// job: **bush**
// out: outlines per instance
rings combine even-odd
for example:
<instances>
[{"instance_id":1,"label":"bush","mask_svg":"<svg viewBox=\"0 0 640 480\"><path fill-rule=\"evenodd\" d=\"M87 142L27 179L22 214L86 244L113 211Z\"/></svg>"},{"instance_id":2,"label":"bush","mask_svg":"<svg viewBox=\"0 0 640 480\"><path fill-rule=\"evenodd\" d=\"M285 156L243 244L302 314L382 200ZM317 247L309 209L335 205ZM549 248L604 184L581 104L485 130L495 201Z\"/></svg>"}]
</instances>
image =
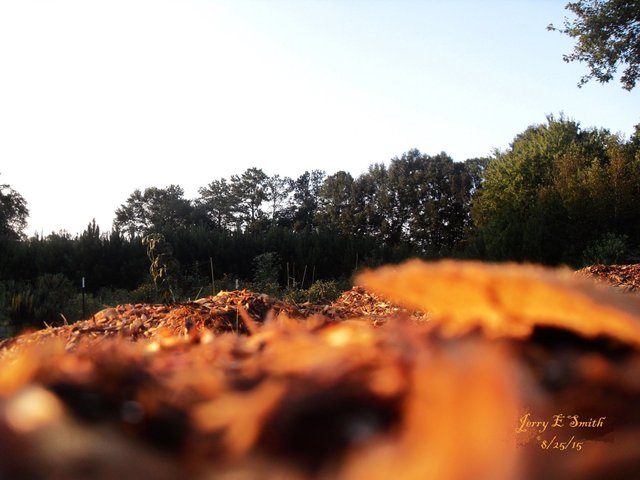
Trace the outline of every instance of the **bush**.
<instances>
[{"instance_id":1,"label":"bush","mask_svg":"<svg viewBox=\"0 0 640 480\"><path fill-rule=\"evenodd\" d=\"M308 289L288 288L283 294L283 299L288 302L299 303L309 302L319 304L326 304L334 302L339 296L342 291L338 282L334 281L318 280L313 283Z\"/></svg>"},{"instance_id":2,"label":"bush","mask_svg":"<svg viewBox=\"0 0 640 480\"><path fill-rule=\"evenodd\" d=\"M601 264L605 264L609 265L623 263L627 261L629 256L628 245L628 235L618 235L614 233L607 233L590 244L585 250L583 254L583 260L585 265Z\"/></svg>"},{"instance_id":3,"label":"bush","mask_svg":"<svg viewBox=\"0 0 640 480\"><path fill-rule=\"evenodd\" d=\"M11 334L16 333L26 328L42 328L45 323L49 325L59 325L63 323L63 316L68 319L74 314L73 302L78 290L69 279L60 273L54 274L46 273L36 278L34 282L23 282L7 281L2 284L0 295L0 321L3 325L2 330Z\"/></svg>"},{"instance_id":4,"label":"bush","mask_svg":"<svg viewBox=\"0 0 640 480\"><path fill-rule=\"evenodd\" d=\"M221 279L215 279L215 287L216 293L220 291L232 291L238 289L242 289L247 287L246 282L240 280L236 277L229 274L225 273ZM237 288L235 287L237 282Z\"/></svg>"},{"instance_id":5,"label":"bush","mask_svg":"<svg viewBox=\"0 0 640 480\"><path fill-rule=\"evenodd\" d=\"M82 293L75 295L69 302L66 307L65 313L65 317L69 323L72 323L79 320L86 320L99 311L106 307L100 300L90 293L85 294L84 305L84 311L83 313L82 297Z\"/></svg>"},{"instance_id":6,"label":"bush","mask_svg":"<svg viewBox=\"0 0 640 480\"><path fill-rule=\"evenodd\" d=\"M104 288L100 288L95 296L99 304L104 308L107 306L113 306L121 304L130 303L140 303L133 301L132 293L124 289Z\"/></svg>"},{"instance_id":7,"label":"bush","mask_svg":"<svg viewBox=\"0 0 640 480\"><path fill-rule=\"evenodd\" d=\"M279 290L279 279L281 267L281 260L278 254L274 252L267 252L254 257L253 262L252 261L254 267L253 288L258 290L263 293L269 293L265 290Z\"/></svg>"},{"instance_id":8,"label":"bush","mask_svg":"<svg viewBox=\"0 0 640 480\"><path fill-rule=\"evenodd\" d=\"M150 283L143 283L130 293L130 299L131 303L159 303L160 299L160 295L154 285Z\"/></svg>"},{"instance_id":9,"label":"bush","mask_svg":"<svg viewBox=\"0 0 640 480\"><path fill-rule=\"evenodd\" d=\"M311 285L307 291L308 301L315 303L333 303L338 297L340 293L337 281L330 280L332 281L318 280Z\"/></svg>"},{"instance_id":10,"label":"bush","mask_svg":"<svg viewBox=\"0 0 640 480\"><path fill-rule=\"evenodd\" d=\"M0 282L0 340L6 338L13 336L16 332L14 327L8 314L8 301L9 293L6 285L4 282Z\"/></svg>"},{"instance_id":11,"label":"bush","mask_svg":"<svg viewBox=\"0 0 640 480\"><path fill-rule=\"evenodd\" d=\"M265 294L273 298L278 298L282 296L282 289L278 283L268 282L270 283L253 284L249 284L243 287L253 292L261 294Z\"/></svg>"},{"instance_id":12,"label":"bush","mask_svg":"<svg viewBox=\"0 0 640 480\"><path fill-rule=\"evenodd\" d=\"M291 287L287 287L282 294L282 299L288 303L299 304L308 301L308 294L307 290Z\"/></svg>"}]
</instances>

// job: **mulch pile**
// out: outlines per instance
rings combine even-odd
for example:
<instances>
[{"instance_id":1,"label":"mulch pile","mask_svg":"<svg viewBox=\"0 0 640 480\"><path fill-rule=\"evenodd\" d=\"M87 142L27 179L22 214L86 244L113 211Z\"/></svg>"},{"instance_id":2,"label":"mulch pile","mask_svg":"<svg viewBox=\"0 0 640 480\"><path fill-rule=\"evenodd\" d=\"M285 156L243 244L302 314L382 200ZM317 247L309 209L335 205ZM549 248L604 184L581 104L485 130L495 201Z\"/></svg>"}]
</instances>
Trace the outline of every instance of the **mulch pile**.
<instances>
[{"instance_id":1,"label":"mulch pile","mask_svg":"<svg viewBox=\"0 0 640 480\"><path fill-rule=\"evenodd\" d=\"M87 320L24 334L0 344L0 478L21 479L275 479L496 479L581 478L640 479L640 408L640 303L631 295L622 297L578 276L516 266L489 267L469 262L424 264L420 262L361 276L364 287L354 287L330 305L290 304L248 291L235 291L176 305L121 305L103 310ZM551 421L563 414L563 428L526 422ZM388 291L392 302L370 292Z\"/></svg>"},{"instance_id":2,"label":"mulch pile","mask_svg":"<svg viewBox=\"0 0 640 480\"><path fill-rule=\"evenodd\" d=\"M417 310L410 310L398 306L381 298L359 286L355 286L350 290L345 292L332 304L321 312L332 317L341 319L363 317L368 318L374 326L382 325L391 318L402 316L407 316L418 321L428 321L428 314L422 312Z\"/></svg>"},{"instance_id":3,"label":"mulch pile","mask_svg":"<svg viewBox=\"0 0 640 480\"><path fill-rule=\"evenodd\" d=\"M77 322L73 324L47 328L0 342L0 348L9 349L29 343L37 343L53 338L65 341L65 349L70 350L82 340L91 342L100 341L106 337L119 337L134 340L147 339L170 343L181 336L192 338L200 336L228 332L247 334L256 329L259 324L282 313L292 318L304 319L313 316L321 316L325 322L364 317L376 327L390 318L404 314L416 319L426 320L428 316L416 311L411 312L385 301L359 286L343 293L334 303L326 305L308 303L292 304L271 298L267 295L246 291L222 291L215 295L176 305L126 304L104 309L87 320Z\"/></svg>"},{"instance_id":4,"label":"mulch pile","mask_svg":"<svg viewBox=\"0 0 640 480\"><path fill-rule=\"evenodd\" d=\"M600 264L589 266L582 269L577 272L578 274L588 276L607 283L619 288L624 291L634 292L640 290L640 264L622 265L605 265Z\"/></svg>"}]
</instances>

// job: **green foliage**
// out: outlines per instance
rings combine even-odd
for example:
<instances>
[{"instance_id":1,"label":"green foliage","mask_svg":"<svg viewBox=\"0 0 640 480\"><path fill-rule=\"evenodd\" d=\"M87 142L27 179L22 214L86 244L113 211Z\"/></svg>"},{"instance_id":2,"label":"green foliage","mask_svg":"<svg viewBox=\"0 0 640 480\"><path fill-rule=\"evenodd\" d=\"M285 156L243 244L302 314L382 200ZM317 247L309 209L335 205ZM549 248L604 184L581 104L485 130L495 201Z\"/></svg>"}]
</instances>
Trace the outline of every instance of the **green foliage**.
<instances>
[{"instance_id":1,"label":"green foliage","mask_svg":"<svg viewBox=\"0 0 640 480\"><path fill-rule=\"evenodd\" d=\"M0 240L9 239L18 239L24 237L23 232L27 224L28 211L26 202L24 198L8 184L0 184Z\"/></svg>"},{"instance_id":2,"label":"green foliage","mask_svg":"<svg viewBox=\"0 0 640 480\"><path fill-rule=\"evenodd\" d=\"M290 225L294 232L309 232L315 230L317 226L316 221L316 216L320 192L325 180L325 172L321 170L314 170L305 172L292 182L292 197L291 202L282 216L279 223L286 225Z\"/></svg>"},{"instance_id":3,"label":"green foliage","mask_svg":"<svg viewBox=\"0 0 640 480\"><path fill-rule=\"evenodd\" d=\"M79 320L84 320L89 318L96 313L106 307L107 304L104 303L96 296L92 294L85 294L84 305L84 316L83 313L83 301L81 293L77 293L66 302L64 313L65 317L69 323L72 323ZM110 302L108 305L114 306L120 303L127 303L125 302Z\"/></svg>"},{"instance_id":4,"label":"green foliage","mask_svg":"<svg viewBox=\"0 0 640 480\"><path fill-rule=\"evenodd\" d=\"M629 255L628 242L628 235L619 235L609 232L592 242L585 250L583 255L584 261L584 265L603 264L618 264L627 261Z\"/></svg>"},{"instance_id":5,"label":"green foliage","mask_svg":"<svg viewBox=\"0 0 640 480\"><path fill-rule=\"evenodd\" d=\"M25 286L23 290L15 292L11 297L8 306L9 316L13 323L16 325L32 326L38 323L35 318L35 295L32 286Z\"/></svg>"},{"instance_id":6,"label":"green foliage","mask_svg":"<svg viewBox=\"0 0 640 480\"><path fill-rule=\"evenodd\" d=\"M271 225L276 225L281 218L285 218L286 216L285 208L287 200L293 189L293 180L288 177L282 177L276 174L276 175L269 177L265 180L265 189L266 199L269 204L271 221Z\"/></svg>"},{"instance_id":7,"label":"green foliage","mask_svg":"<svg viewBox=\"0 0 640 480\"><path fill-rule=\"evenodd\" d=\"M235 207L237 200L226 179L222 179L213 181L205 187L199 189L200 198L195 202L200 205L213 227L220 229L232 229L237 223Z\"/></svg>"},{"instance_id":8,"label":"green foliage","mask_svg":"<svg viewBox=\"0 0 640 480\"><path fill-rule=\"evenodd\" d=\"M624 89L630 90L634 88L640 74L640 8L637 0L580 0L566 4L566 8L576 16L571 21L565 17L563 28L558 29L552 25L547 26L549 30L556 30L577 40L572 53L562 56L566 62L580 61L586 63L590 71L587 75L583 76L579 84L581 86L593 78L602 83L611 81L619 66L624 65L625 67L620 79Z\"/></svg>"},{"instance_id":9,"label":"green foliage","mask_svg":"<svg viewBox=\"0 0 640 480\"><path fill-rule=\"evenodd\" d=\"M129 234L130 238L149 234L153 232L159 232L167 235L172 232L181 231L195 223L197 211L189 200L184 198L184 191L180 186L172 185L165 188L152 187L145 189L144 193L137 189L129 197L126 203L120 206L115 213L114 227Z\"/></svg>"},{"instance_id":10,"label":"green foliage","mask_svg":"<svg viewBox=\"0 0 640 480\"><path fill-rule=\"evenodd\" d=\"M309 302L320 304L333 302L337 299L341 292L337 281L333 281L317 280L307 289L307 298Z\"/></svg>"},{"instance_id":11,"label":"green foliage","mask_svg":"<svg viewBox=\"0 0 640 480\"><path fill-rule=\"evenodd\" d=\"M356 201L353 176L345 171L340 171L326 178L319 193L317 218L316 223L325 227L329 227L338 232L344 234L348 234L353 230L356 213L360 206Z\"/></svg>"},{"instance_id":12,"label":"green foliage","mask_svg":"<svg viewBox=\"0 0 640 480\"><path fill-rule=\"evenodd\" d=\"M308 301L308 294L306 290L290 286L282 291L281 296L283 300L289 303L296 304L300 304L304 303Z\"/></svg>"},{"instance_id":13,"label":"green foliage","mask_svg":"<svg viewBox=\"0 0 640 480\"><path fill-rule=\"evenodd\" d=\"M451 255L463 240L470 221L471 196L474 190L473 172L468 170L471 165L476 171L479 165L468 163L456 163L444 153L434 156L424 155L413 149L402 156L392 160L388 170L388 178L386 187L392 196L387 202L386 222L391 241L404 241L419 247L422 255L433 258L438 258Z\"/></svg>"},{"instance_id":14,"label":"green foliage","mask_svg":"<svg viewBox=\"0 0 640 480\"><path fill-rule=\"evenodd\" d=\"M60 324L62 321L60 314L66 314L69 303L74 297L77 291L72 282L62 274L50 274L46 273L36 278L34 289L34 320L39 323Z\"/></svg>"},{"instance_id":15,"label":"green foliage","mask_svg":"<svg viewBox=\"0 0 640 480\"><path fill-rule=\"evenodd\" d=\"M176 299L175 293L178 274L179 274L179 263L173 256L173 250L171 246L165 239L163 234L153 233L146 236L142 239L142 244L147 247L147 255L151 263L149 270L155 286L164 302L170 302L175 303Z\"/></svg>"},{"instance_id":16,"label":"green foliage","mask_svg":"<svg viewBox=\"0 0 640 480\"><path fill-rule=\"evenodd\" d=\"M484 183L475 198L472 210L476 238L483 247L483 253L488 259L530 261L550 264L565 263L577 265L582 263L582 253L588 244L607 232L626 235L636 243L640 237L638 225L640 217L640 157L632 142L628 142L606 131L592 129L582 130L577 123L564 118L556 119L549 117L547 124L532 126L515 138L509 150L497 154L487 167Z\"/></svg>"},{"instance_id":17,"label":"green foliage","mask_svg":"<svg viewBox=\"0 0 640 480\"><path fill-rule=\"evenodd\" d=\"M238 283L237 289L246 288L246 283L241 281L235 276L225 273L220 279L216 279L215 285L216 287L216 293L220 291L232 291L236 289L236 280Z\"/></svg>"},{"instance_id":18,"label":"green foliage","mask_svg":"<svg viewBox=\"0 0 640 480\"><path fill-rule=\"evenodd\" d=\"M279 298L282 294L282 288L278 283L270 282L265 284L258 284L250 283L242 287L253 291L257 293L265 294L271 297L275 298Z\"/></svg>"},{"instance_id":19,"label":"green foliage","mask_svg":"<svg viewBox=\"0 0 640 480\"><path fill-rule=\"evenodd\" d=\"M106 288L101 288L94 294L88 293L86 296L87 305L88 303L95 300L96 306L102 309L108 306L115 306L119 304L132 303L141 303L134 300L133 293L137 290L130 291L123 289L104 287ZM149 288L154 291L153 285L149 284Z\"/></svg>"},{"instance_id":20,"label":"green foliage","mask_svg":"<svg viewBox=\"0 0 640 480\"><path fill-rule=\"evenodd\" d=\"M273 295L279 293L279 279L281 271L282 260L278 254L274 252L267 252L256 256L253 260L254 269L253 282L254 288L262 293Z\"/></svg>"},{"instance_id":21,"label":"green foliage","mask_svg":"<svg viewBox=\"0 0 640 480\"><path fill-rule=\"evenodd\" d=\"M160 299L157 289L154 284L150 283L142 283L135 289L130 293L130 299L131 303L158 303Z\"/></svg>"},{"instance_id":22,"label":"green foliage","mask_svg":"<svg viewBox=\"0 0 640 480\"><path fill-rule=\"evenodd\" d=\"M8 294L7 288L4 282L0 282L0 340L12 336L16 333L13 323L12 323L7 311L7 305L9 293Z\"/></svg>"},{"instance_id":23,"label":"green foliage","mask_svg":"<svg viewBox=\"0 0 640 480\"><path fill-rule=\"evenodd\" d=\"M249 168L241 175L231 175L231 189L236 200L235 209L240 227L248 228L253 223L262 218L264 214L262 209L262 205L268 198L267 194L268 186L267 187L268 177L261 169L255 168Z\"/></svg>"},{"instance_id":24,"label":"green foliage","mask_svg":"<svg viewBox=\"0 0 640 480\"><path fill-rule=\"evenodd\" d=\"M52 325L58 325L63 323L63 314L69 321L78 319L80 315L76 316L71 306L77 292L71 281L62 274L52 274L46 273L39 276L32 282L24 282L8 281L2 282L0 301L0 316L14 333L27 328L42 328L45 324Z\"/></svg>"},{"instance_id":25,"label":"green foliage","mask_svg":"<svg viewBox=\"0 0 640 480\"><path fill-rule=\"evenodd\" d=\"M317 280L307 289L289 287L282 293L282 297L285 301L298 304L308 302L318 304L326 304L334 302L344 290L350 289L350 285L344 282L340 282L333 280Z\"/></svg>"}]
</instances>

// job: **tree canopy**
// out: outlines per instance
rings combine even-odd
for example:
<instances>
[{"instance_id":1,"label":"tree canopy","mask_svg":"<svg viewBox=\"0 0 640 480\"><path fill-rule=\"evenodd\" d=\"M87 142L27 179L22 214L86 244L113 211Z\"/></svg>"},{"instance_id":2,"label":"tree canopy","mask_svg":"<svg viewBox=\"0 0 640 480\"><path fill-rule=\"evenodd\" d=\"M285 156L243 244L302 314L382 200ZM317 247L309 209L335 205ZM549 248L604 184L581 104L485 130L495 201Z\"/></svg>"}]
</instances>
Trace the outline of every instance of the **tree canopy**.
<instances>
[{"instance_id":1,"label":"tree canopy","mask_svg":"<svg viewBox=\"0 0 640 480\"><path fill-rule=\"evenodd\" d=\"M140 236L155 232L165 233L178 231L186 228L193 223L193 207L191 201L184 198L184 191L180 186L171 185L165 188L152 187L145 189L144 193L137 189L129 196L126 203L120 206L115 213L114 227L127 233L131 236Z\"/></svg>"},{"instance_id":2,"label":"tree canopy","mask_svg":"<svg viewBox=\"0 0 640 480\"><path fill-rule=\"evenodd\" d=\"M567 4L565 8L576 15L572 20L565 18L563 27L559 29L550 24L548 30L556 30L577 40L572 53L562 56L566 62L580 61L586 63L590 72L581 78L579 86L594 78L603 84L613 79L618 67L624 66L620 81L624 89L630 90L634 88L640 74L640 0L579 0Z\"/></svg>"},{"instance_id":3,"label":"tree canopy","mask_svg":"<svg viewBox=\"0 0 640 480\"><path fill-rule=\"evenodd\" d=\"M0 238L10 238L15 239L23 237L23 232L27 225L28 211L26 200L8 184L0 184Z\"/></svg>"},{"instance_id":4,"label":"tree canopy","mask_svg":"<svg viewBox=\"0 0 640 480\"><path fill-rule=\"evenodd\" d=\"M590 244L608 234L626 236L636 244L640 241L640 170L640 156L635 137L627 141L605 130L581 129L577 122L562 117L558 119L549 116L546 124L532 126L516 137L507 151L497 154L489 163L482 188L474 200L472 211L477 234L482 243L484 255L490 259L532 261L549 264L566 263L578 265L583 261L583 254Z\"/></svg>"}]
</instances>

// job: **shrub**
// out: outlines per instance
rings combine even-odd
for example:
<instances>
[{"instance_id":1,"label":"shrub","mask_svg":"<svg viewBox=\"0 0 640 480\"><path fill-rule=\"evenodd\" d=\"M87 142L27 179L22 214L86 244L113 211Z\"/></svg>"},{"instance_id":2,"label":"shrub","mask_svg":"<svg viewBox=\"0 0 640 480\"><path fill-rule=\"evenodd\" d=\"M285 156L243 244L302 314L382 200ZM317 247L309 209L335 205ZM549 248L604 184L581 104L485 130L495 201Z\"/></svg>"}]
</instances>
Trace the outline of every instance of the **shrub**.
<instances>
[{"instance_id":1,"label":"shrub","mask_svg":"<svg viewBox=\"0 0 640 480\"><path fill-rule=\"evenodd\" d=\"M215 279L215 287L216 293L220 291L232 291L238 289L242 289L247 287L246 282L240 280L236 277L229 274L225 273L221 279ZM237 282L237 288L235 287Z\"/></svg>"},{"instance_id":2,"label":"shrub","mask_svg":"<svg viewBox=\"0 0 640 480\"><path fill-rule=\"evenodd\" d=\"M154 285L150 283L143 283L130 293L130 299L131 303L158 303L160 299L160 295Z\"/></svg>"},{"instance_id":3,"label":"shrub","mask_svg":"<svg viewBox=\"0 0 640 480\"><path fill-rule=\"evenodd\" d=\"M84 320L89 318L94 314L103 309L106 306L98 300L95 296L89 293L85 294L84 305L84 313L83 310L82 294L80 293L74 296L68 303L64 314L69 323L72 323L79 320Z\"/></svg>"},{"instance_id":4,"label":"shrub","mask_svg":"<svg viewBox=\"0 0 640 480\"><path fill-rule=\"evenodd\" d=\"M628 246L628 235L619 235L609 232L593 242L586 248L583 254L583 258L585 265L602 264L608 264L608 265L621 263L627 261L629 255Z\"/></svg>"},{"instance_id":5,"label":"shrub","mask_svg":"<svg viewBox=\"0 0 640 480\"><path fill-rule=\"evenodd\" d=\"M282 292L282 299L288 303L299 304L308 301L308 294L307 290L297 288L289 287Z\"/></svg>"},{"instance_id":6,"label":"shrub","mask_svg":"<svg viewBox=\"0 0 640 480\"><path fill-rule=\"evenodd\" d=\"M336 300L340 293L337 281L316 280L309 288L307 292L308 301L315 303L330 303Z\"/></svg>"},{"instance_id":7,"label":"shrub","mask_svg":"<svg viewBox=\"0 0 640 480\"><path fill-rule=\"evenodd\" d=\"M67 318L73 309L71 305L77 293L77 289L69 279L60 273L56 274L47 273L37 277L34 282L19 282L9 281L3 284L1 302L4 321L11 324L11 329L15 332L31 327L42 328L45 323L49 325L58 325L63 323L62 314Z\"/></svg>"},{"instance_id":8,"label":"shrub","mask_svg":"<svg viewBox=\"0 0 640 480\"><path fill-rule=\"evenodd\" d=\"M279 278L281 267L281 260L278 254L274 252L267 252L256 256L253 260L254 271L253 282L253 288L258 290L263 293L270 293L265 290L272 290L277 289L279 293Z\"/></svg>"},{"instance_id":9,"label":"shrub","mask_svg":"<svg viewBox=\"0 0 640 480\"><path fill-rule=\"evenodd\" d=\"M308 289L288 288L283 294L283 299L288 302L297 303L311 302L312 303L322 304L331 303L337 299L342 290L339 285L339 283L333 280L329 281L323 280L317 280Z\"/></svg>"}]
</instances>

